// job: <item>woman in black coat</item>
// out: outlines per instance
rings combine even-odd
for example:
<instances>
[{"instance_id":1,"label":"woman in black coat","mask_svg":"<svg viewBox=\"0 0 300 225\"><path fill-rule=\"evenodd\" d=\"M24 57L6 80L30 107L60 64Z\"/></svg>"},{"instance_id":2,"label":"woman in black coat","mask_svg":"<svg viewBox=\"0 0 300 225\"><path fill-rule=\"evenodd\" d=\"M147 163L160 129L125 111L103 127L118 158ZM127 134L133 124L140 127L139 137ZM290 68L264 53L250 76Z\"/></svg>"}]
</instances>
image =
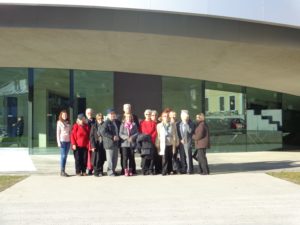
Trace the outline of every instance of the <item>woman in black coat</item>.
<instances>
[{"instance_id":1,"label":"woman in black coat","mask_svg":"<svg viewBox=\"0 0 300 225\"><path fill-rule=\"evenodd\" d=\"M104 163L106 160L106 154L105 150L103 146L103 140L100 131L102 124L103 126L104 120L103 115L99 112L96 116L96 123L92 125L90 135L90 141L92 153L92 161L94 168L94 176L103 176L103 167Z\"/></svg>"}]
</instances>

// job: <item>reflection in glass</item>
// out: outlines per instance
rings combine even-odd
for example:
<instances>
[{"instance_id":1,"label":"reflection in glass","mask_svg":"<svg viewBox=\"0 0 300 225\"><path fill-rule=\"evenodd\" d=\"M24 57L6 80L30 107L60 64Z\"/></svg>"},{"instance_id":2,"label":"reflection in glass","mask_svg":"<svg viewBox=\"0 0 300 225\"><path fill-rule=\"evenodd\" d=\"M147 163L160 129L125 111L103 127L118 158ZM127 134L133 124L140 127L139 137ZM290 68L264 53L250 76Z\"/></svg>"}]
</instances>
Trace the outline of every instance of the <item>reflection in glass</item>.
<instances>
[{"instance_id":1,"label":"reflection in glass","mask_svg":"<svg viewBox=\"0 0 300 225\"><path fill-rule=\"evenodd\" d=\"M284 149L287 150L294 149L298 150L300 147L300 97L286 94L283 94L283 139Z\"/></svg>"},{"instance_id":2,"label":"reflection in glass","mask_svg":"<svg viewBox=\"0 0 300 225\"><path fill-rule=\"evenodd\" d=\"M85 108L92 108L95 113L101 112L104 113L107 108L113 107L113 101L114 91L113 84L114 86L113 73L111 72L89 71L86 71L74 70L74 95L75 103L74 112L74 116L77 116L78 113L85 113Z\"/></svg>"},{"instance_id":3,"label":"reflection in glass","mask_svg":"<svg viewBox=\"0 0 300 225\"><path fill-rule=\"evenodd\" d=\"M69 70L51 69L34 69L34 102L33 127L34 131L33 140L34 153L44 153L57 152L58 150L56 140L56 124L60 111L64 109L68 111L69 109Z\"/></svg>"},{"instance_id":4,"label":"reflection in glass","mask_svg":"<svg viewBox=\"0 0 300 225\"><path fill-rule=\"evenodd\" d=\"M202 91L202 81L198 80L170 77L162 77L162 108L170 107L179 114L181 109L185 109L189 110L191 118L195 118L195 115L202 112L202 100L203 96Z\"/></svg>"},{"instance_id":5,"label":"reflection in glass","mask_svg":"<svg viewBox=\"0 0 300 225\"><path fill-rule=\"evenodd\" d=\"M0 71L0 103L3 107L0 108L0 147L28 147L28 124L27 120L28 116L28 108L27 104L28 98L28 84L27 69L10 69L2 68Z\"/></svg>"},{"instance_id":6,"label":"reflection in glass","mask_svg":"<svg viewBox=\"0 0 300 225\"><path fill-rule=\"evenodd\" d=\"M278 149L282 149L282 122L281 95L275 92L252 88L247 88L247 147L248 151L260 151Z\"/></svg>"},{"instance_id":7,"label":"reflection in glass","mask_svg":"<svg viewBox=\"0 0 300 225\"><path fill-rule=\"evenodd\" d=\"M236 86L225 84L210 82L206 82L205 97L207 100L209 106L206 110L206 120L210 129L211 137L211 150L209 151L218 152L246 151L246 128L244 104L244 94L240 92L242 92L241 88L237 89Z\"/></svg>"}]
</instances>

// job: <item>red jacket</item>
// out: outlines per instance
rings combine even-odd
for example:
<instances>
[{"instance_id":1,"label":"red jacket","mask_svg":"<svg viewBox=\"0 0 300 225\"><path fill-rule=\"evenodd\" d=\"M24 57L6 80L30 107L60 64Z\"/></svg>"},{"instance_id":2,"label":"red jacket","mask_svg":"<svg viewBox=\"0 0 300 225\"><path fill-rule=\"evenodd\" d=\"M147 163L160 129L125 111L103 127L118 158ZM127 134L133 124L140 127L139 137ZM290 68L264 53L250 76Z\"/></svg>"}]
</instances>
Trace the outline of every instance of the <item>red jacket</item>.
<instances>
[{"instance_id":1,"label":"red jacket","mask_svg":"<svg viewBox=\"0 0 300 225\"><path fill-rule=\"evenodd\" d=\"M144 120L140 122L140 132L144 134L147 134L151 136L152 143L155 144L155 142L157 135L156 124L155 122L150 120L151 121L146 121Z\"/></svg>"},{"instance_id":2,"label":"red jacket","mask_svg":"<svg viewBox=\"0 0 300 225\"><path fill-rule=\"evenodd\" d=\"M89 137L90 129L88 125L86 124L85 124L82 126L75 123L73 126L71 136L71 144L80 147L84 147L88 149L89 147Z\"/></svg>"}]
</instances>

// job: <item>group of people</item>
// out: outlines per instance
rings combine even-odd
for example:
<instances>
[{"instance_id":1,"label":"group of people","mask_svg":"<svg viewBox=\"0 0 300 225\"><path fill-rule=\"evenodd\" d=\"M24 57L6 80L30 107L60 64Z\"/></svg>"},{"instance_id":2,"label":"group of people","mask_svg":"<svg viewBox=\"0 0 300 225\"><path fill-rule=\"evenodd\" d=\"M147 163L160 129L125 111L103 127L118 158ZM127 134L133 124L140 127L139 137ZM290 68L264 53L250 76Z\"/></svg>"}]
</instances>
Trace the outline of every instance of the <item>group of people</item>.
<instances>
[{"instance_id":1,"label":"group of people","mask_svg":"<svg viewBox=\"0 0 300 225\"><path fill-rule=\"evenodd\" d=\"M209 169L206 154L206 149L210 147L209 130L203 113L196 115L196 122L191 121L188 110L181 110L180 120L176 120L176 112L169 108L166 108L159 117L157 111L148 109L144 113L144 120L139 120L137 116L132 113L132 109L130 104L124 104L122 118L118 118L114 109L107 109L105 120L103 113L97 113L95 119L93 116L93 110L89 107L84 114L79 114L75 124L71 127L68 117L68 113L64 110L60 112L59 118L57 124L57 142L61 152L61 176L69 176L65 170L68 153L71 147L74 155L76 175L81 176L93 175L98 177L104 175L104 163L107 162L107 176L115 176L119 175L116 170L120 153L121 175L130 176L137 175L135 157L135 153L141 154L141 169L143 175L149 175L160 174L164 175L175 174L194 174L193 162L193 158L197 160L199 165L199 173L203 175L209 175ZM193 153L193 145L196 149Z\"/></svg>"}]
</instances>

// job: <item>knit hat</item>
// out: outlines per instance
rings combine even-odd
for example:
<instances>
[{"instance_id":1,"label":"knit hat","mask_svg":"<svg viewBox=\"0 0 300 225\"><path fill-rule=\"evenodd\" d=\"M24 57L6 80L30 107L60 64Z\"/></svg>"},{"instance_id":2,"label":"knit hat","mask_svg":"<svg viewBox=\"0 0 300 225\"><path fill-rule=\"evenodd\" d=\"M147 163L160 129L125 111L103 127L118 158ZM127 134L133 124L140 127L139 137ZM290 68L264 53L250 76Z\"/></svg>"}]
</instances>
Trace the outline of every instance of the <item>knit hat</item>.
<instances>
[{"instance_id":1,"label":"knit hat","mask_svg":"<svg viewBox=\"0 0 300 225\"><path fill-rule=\"evenodd\" d=\"M107 114L115 113L115 110L112 108L108 109L107 110Z\"/></svg>"},{"instance_id":2,"label":"knit hat","mask_svg":"<svg viewBox=\"0 0 300 225\"><path fill-rule=\"evenodd\" d=\"M77 119L81 120L86 117L85 116L83 113L79 113L81 114L78 114Z\"/></svg>"}]
</instances>

